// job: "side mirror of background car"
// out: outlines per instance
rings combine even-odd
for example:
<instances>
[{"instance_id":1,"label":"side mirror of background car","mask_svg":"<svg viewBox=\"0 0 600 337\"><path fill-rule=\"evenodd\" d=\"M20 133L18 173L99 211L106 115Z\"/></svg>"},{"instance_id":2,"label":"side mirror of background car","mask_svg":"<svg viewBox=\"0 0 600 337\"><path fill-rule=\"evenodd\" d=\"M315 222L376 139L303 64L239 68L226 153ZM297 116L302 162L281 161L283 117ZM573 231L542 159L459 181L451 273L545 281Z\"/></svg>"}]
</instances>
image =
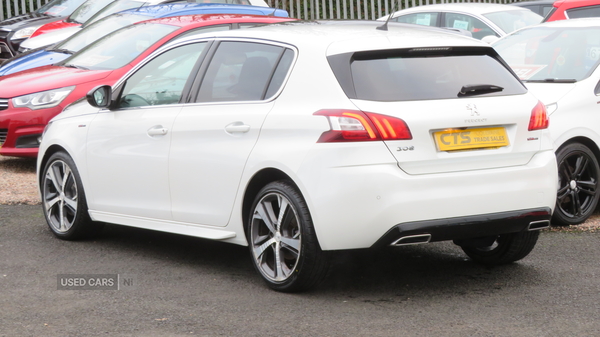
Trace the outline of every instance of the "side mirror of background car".
<instances>
[{"instance_id":1,"label":"side mirror of background car","mask_svg":"<svg viewBox=\"0 0 600 337\"><path fill-rule=\"evenodd\" d=\"M481 41L485 42L489 44L491 44L498 40L500 38L494 35L489 35L482 38Z\"/></svg>"},{"instance_id":2,"label":"side mirror of background car","mask_svg":"<svg viewBox=\"0 0 600 337\"><path fill-rule=\"evenodd\" d=\"M448 27L442 27L442 28L456 33L460 35L468 36L469 37L473 37L471 32L467 30L458 28Z\"/></svg>"},{"instance_id":3,"label":"side mirror of background car","mask_svg":"<svg viewBox=\"0 0 600 337\"><path fill-rule=\"evenodd\" d=\"M95 88L90 91L86 94L86 98L89 104L94 107L101 108L108 108L111 103L111 96L112 90L111 86L106 85L102 85Z\"/></svg>"}]
</instances>

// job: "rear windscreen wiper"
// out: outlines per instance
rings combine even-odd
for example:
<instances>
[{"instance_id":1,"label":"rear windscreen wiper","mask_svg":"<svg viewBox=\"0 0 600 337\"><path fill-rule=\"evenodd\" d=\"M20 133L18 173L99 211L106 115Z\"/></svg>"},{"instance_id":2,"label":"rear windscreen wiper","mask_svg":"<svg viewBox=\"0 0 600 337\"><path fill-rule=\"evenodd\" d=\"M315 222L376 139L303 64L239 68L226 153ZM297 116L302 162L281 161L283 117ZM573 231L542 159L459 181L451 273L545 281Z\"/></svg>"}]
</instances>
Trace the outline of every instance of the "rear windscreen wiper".
<instances>
[{"instance_id":1,"label":"rear windscreen wiper","mask_svg":"<svg viewBox=\"0 0 600 337\"><path fill-rule=\"evenodd\" d=\"M547 79L535 80L525 80L522 82L535 83L574 83L578 81L575 79L563 79L549 78L545 78Z\"/></svg>"},{"instance_id":2,"label":"rear windscreen wiper","mask_svg":"<svg viewBox=\"0 0 600 337\"><path fill-rule=\"evenodd\" d=\"M458 94L458 97L477 95L485 94L495 92L501 91L505 88L499 86L487 84L476 84L472 85L467 85L463 86Z\"/></svg>"}]
</instances>

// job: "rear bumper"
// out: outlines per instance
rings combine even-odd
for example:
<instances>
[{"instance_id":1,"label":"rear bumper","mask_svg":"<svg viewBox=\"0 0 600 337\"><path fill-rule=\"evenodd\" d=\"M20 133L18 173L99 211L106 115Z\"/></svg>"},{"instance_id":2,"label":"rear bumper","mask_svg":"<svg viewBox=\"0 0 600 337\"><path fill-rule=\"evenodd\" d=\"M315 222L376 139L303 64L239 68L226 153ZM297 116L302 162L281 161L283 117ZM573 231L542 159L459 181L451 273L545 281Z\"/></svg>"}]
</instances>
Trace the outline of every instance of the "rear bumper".
<instances>
[{"instance_id":1,"label":"rear bumper","mask_svg":"<svg viewBox=\"0 0 600 337\"><path fill-rule=\"evenodd\" d=\"M318 179L300 179L304 184L301 189L309 205L319 243L323 250L332 250L368 248L381 242L388 243L387 235L401 236L431 234L430 241L455 240L522 231L526 229L530 222L549 220L555 203L558 179L555 154L552 150L542 151L533 156L527 165L435 174L407 175L394 162L369 165L333 165L342 159L358 155L374 163L373 157L389 157L389 152L378 155L376 147L371 147L369 152L360 152L355 149L346 156L322 156L308 162L312 174L318 173ZM532 212L543 212L536 215L526 215Z\"/></svg>"},{"instance_id":2,"label":"rear bumper","mask_svg":"<svg viewBox=\"0 0 600 337\"><path fill-rule=\"evenodd\" d=\"M392 228L372 246L375 247L416 244L421 243L450 240L461 240L541 229L549 226L552 210L548 208L531 209L453 218L421 221L399 224Z\"/></svg>"}]
</instances>

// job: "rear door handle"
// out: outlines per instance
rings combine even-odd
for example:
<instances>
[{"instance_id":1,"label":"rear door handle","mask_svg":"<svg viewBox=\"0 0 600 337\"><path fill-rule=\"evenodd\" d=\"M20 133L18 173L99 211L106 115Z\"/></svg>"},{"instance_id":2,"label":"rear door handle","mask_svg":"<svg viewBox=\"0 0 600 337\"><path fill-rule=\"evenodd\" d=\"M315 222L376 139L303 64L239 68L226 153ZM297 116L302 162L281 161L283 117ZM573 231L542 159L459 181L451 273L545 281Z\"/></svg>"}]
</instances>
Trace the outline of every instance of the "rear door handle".
<instances>
[{"instance_id":1,"label":"rear door handle","mask_svg":"<svg viewBox=\"0 0 600 337\"><path fill-rule=\"evenodd\" d=\"M166 135L168 132L167 128L165 128L162 126L157 126L150 128L147 132L147 134L150 136L157 136Z\"/></svg>"},{"instance_id":2,"label":"rear door handle","mask_svg":"<svg viewBox=\"0 0 600 337\"><path fill-rule=\"evenodd\" d=\"M245 133L249 131L250 130L250 126L245 124L242 122L235 122L230 124L225 127L225 131L229 133Z\"/></svg>"}]
</instances>

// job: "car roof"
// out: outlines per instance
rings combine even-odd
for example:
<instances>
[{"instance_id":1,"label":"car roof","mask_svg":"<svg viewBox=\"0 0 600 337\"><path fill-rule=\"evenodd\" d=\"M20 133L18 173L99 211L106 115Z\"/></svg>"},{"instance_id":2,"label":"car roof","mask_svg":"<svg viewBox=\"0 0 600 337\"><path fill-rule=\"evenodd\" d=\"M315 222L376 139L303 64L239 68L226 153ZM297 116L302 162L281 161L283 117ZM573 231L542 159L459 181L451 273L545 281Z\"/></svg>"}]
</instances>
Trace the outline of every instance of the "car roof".
<instances>
[{"instance_id":1,"label":"car roof","mask_svg":"<svg viewBox=\"0 0 600 337\"><path fill-rule=\"evenodd\" d=\"M187 15L152 19L134 23L137 24L150 23L163 24L167 24L175 26L184 27L191 25L210 25L241 22L258 23L272 23L289 21L296 19L258 15L236 14L194 14L192 15Z\"/></svg>"},{"instance_id":2,"label":"car roof","mask_svg":"<svg viewBox=\"0 0 600 337\"><path fill-rule=\"evenodd\" d=\"M121 13L144 15L154 17L158 17L178 11L182 11L191 8L202 8L206 10L206 12L219 13L225 13L233 11L240 13L262 15L267 15L272 13L281 14L277 16L282 16L285 11L274 8L260 6L240 5L213 3L169 3L157 5L140 7L123 11Z\"/></svg>"},{"instance_id":3,"label":"car roof","mask_svg":"<svg viewBox=\"0 0 600 337\"><path fill-rule=\"evenodd\" d=\"M326 49L329 55L360 51L411 48L461 46L492 48L487 43L441 28L391 22L387 24L387 30L376 29L384 25L381 21L339 20L321 20L317 21L294 21L255 27L251 29L211 32L210 35L203 33L205 37L265 39L291 44L303 49Z\"/></svg>"},{"instance_id":4,"label":"car roof","mask_svg":"<svg viewBox=\"0 0 600 337\"><path fill-rule=\"evenodd\" d=\"M474 14L483 14L502 11L519 10L527 10L522 8L503 4L481 3L449 3L445 4L438 4L426 5L409 8L396 12L396 14L401 14L413 12L438 10L439 11L459 11L466 12Z\"/></svg>"},{"instance_id":5,"label":"car roof","mask_svg":"<svg viewBox=\"0 0 600 337\"><path fill-rule=\"evenodd\" d=\"M558 7L564 4L569 6L570 7L580 7L587 6L596 5L600 3L600 0L556 0L554 4L554 7Z\"/></svg>"},{"instance_id":6,"label":"car roof","mask_svg":"<svg viewBox=\"0 0 600 337\"><path fill-rule=\"evenodd\" d=\"M552 4L556 1L554 0L532 0L528 1L522 1L511 3L509 4L512 5L518 6L537 5Z\"/></svg>"}]
</instances>

